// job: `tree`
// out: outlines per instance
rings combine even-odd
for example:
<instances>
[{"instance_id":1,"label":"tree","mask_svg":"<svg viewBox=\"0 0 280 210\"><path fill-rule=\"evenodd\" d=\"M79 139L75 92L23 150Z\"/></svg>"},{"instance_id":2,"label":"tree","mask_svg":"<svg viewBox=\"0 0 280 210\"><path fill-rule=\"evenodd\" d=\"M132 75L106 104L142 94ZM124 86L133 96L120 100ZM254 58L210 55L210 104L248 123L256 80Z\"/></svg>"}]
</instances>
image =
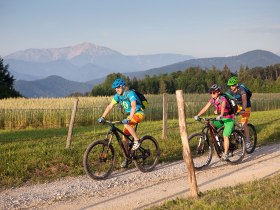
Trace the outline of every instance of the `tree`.
<instances>
[{"instance_id":1,"label":"tree","mask_svg":"<svg viewBox=\"0 0 280 210\"><path fill-rule=\"evenodd\" d=\"M9 68L8 64L6 65L4 65L4 61L0 56L0 99L14 97L19 97L21 96L19 92L17 92L14 88L14 83L15 79L14 79L13 75L11 75L8 69Z\"/></svg>"},{"instance_id":2,"label":"tree","mask_svg":"<svg viewBox=\"0 0 280 210\"><path fill-rule=\"evenodd\" d=\"M120 78L124 79L128 85L129 87L130 83L131 83L129 78L120 73L114 73L107 75L106 80L101 84L94 86L91 92L91 95L94 96L110 96L115 94L115 90L113 89L112 88L112 83L113 83L115 79Z\"/></svg>"},{"instance_id":3,"label":"tree","mask_svg":"<svg viewBox=\"0 0 280 210\"><path fill-rule=\"evenodd\" d=\"M162 94L168 92L166 90L166 86L165 82L161 77L159 85L159 93Z\"/></svg>"}]
</instances>

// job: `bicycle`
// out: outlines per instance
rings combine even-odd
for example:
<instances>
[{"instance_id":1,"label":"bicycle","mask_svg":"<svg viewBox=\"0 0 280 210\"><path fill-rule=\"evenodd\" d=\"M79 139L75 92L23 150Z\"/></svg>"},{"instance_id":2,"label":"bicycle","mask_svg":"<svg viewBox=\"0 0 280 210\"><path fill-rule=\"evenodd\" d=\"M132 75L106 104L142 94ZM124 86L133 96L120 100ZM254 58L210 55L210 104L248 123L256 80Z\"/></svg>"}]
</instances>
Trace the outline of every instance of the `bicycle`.
<instances>
[{"instance_id":1,"label":"bicycle","mask_svg":"<svg viewBox=\"0 0 280 210\"><path fill-rule=\"evenodd\" d=\"M160 154L160 150L159 145L157 141L154 137L147 135L143 136L140 140L141 145L136 151L131 150L133 143L133 138L129 135L124 134L123 131L116 127L116 124L121 124L121 121L109 121L105 120L104 123L110 126L110 129L107 133L105 139L101 140L93 141L87 148L84 154L83 159L83 163L84 169L88 176L94 179L99 180L106 179L112 172L115 165L116 159L116 155L115 150L113 144L113 137L115 136L120 147L124 155L129 161L133 161L134 165L142 172L149 172L153 170L156 166L159 160ZM128 152L125 148L121 135L125 135L129 141ZM137 129L137 123L135 129Z\"/></svg>"},{"instance_id":2,"label":"bicycle","mask_svg":"<svg viewBox=\"0 0 280 210\"><path fill-rule=\"evenodd\" d=\"M250 147L246 148L246 153L249 154L253 153L256 147L257 143L257 133L255 128L253 124L249 123L247 123L247 124L249 131ZM244 127L243 129L242 123L235 121L235 128L236 130L240 130L243 134L245 137ZM240 114L235 115L237 116Z\"/></svg>"},{"instance_id":3,"label":"bicycle","mask_svg":"<svg viewBox=\"0 0 280 210\"><path fill-rule=\"evenodd\" d=\"M213 153L213 148L214 148L218 157L221 158L224 151L223 141L223 137L221 133L220 134L220 129L216 129L214 124L210 122L216 120L216 118L199 118L199 121L204 121L206 125L202 128L202 132L192 134L188 139L191 153L195 169L201 169L209 165L212 159ZM244 158L245 152L244 136L241 132L237 130L233 130L229 138L229 159L226 161L231 164L238 164Z\"/></svg>"}]
</instances>

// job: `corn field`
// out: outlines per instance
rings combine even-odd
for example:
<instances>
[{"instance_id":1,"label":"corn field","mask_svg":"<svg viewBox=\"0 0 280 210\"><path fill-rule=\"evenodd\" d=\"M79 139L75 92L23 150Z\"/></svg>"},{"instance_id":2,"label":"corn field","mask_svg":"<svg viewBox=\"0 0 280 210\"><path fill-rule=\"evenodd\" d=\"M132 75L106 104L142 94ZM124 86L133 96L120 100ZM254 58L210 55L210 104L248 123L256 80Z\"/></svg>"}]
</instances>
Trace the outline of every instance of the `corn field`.
<instances>
[{"instance_id":1,"label":"corn field","mask_svg":"<svg viewBox=\"0 0 280 210\"><path fill-rule=\"evenodd\" d=\"M68 127L70 120L75 98L44 98L32 99L21 98L17 99L4 99L0 100L0 129L15 129L38 128L55 128ZM75 126L84 126L95 125L98 119L102 114L106 107L111 101L112 97L78 97L78 108L75 119ZM252 111L263 111L267 110L280 109L280 93L267 94L262 94L254 93L251 99L252 103ZM186 108L187 117L192 117L197 114L200 109L207 103L210 97L209 94L185 94L184 97ZM163 99L162 95L146 95L149 105L145 112L147 121L161 120L163 115L162 110L163 104ZM177 103L175 95L168 95L168 119L177 119ZM108 117L110 119L119 120L126 117L117 105ZM214 111L209 109L207 115L211 115Z\"/></svg>"}]
</instances>

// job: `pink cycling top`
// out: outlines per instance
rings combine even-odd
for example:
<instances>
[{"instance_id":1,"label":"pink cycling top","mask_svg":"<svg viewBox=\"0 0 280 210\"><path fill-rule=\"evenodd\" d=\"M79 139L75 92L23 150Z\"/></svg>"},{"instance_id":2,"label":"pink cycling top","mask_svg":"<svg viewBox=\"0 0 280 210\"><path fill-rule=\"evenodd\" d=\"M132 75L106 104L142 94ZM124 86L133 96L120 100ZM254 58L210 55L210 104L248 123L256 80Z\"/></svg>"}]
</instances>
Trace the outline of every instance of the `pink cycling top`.
<instances>
[{"instance_id":1,"label":"pink cycling top","mask_svg":"<svg viewBox=\"0 0 280 210\"><path fill-rule=\"evenodd\" d=\"M226 106L224 112L223 118L229 118L234 119L234 114L229 114L230 108L231 110L230 105L227 100L224 96L220 96L216 99L211 98L209 101L210 103L214 105L219 114L221 113L221 106L223 101L227 102L226 103Z\"/></svg>"}]
</instances>

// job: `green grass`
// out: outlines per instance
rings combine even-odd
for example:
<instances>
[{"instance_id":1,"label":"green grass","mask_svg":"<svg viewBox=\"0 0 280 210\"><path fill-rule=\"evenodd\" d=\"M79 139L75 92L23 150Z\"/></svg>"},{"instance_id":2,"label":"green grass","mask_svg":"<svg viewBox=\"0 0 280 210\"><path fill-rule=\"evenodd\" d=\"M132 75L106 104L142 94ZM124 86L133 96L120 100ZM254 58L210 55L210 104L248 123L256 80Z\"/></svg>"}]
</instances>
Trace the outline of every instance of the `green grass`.
<instances>
[{"instance_id":1,"label":"green grass","mask_svg":"<svg viewBox=\"0 0 280 210\"><path fill-rule=\"evenodd\" d=\"M280 185L280 175L270 178L265 179L251 182L233 187L230 187L212 190L200 194L198 199L186 198L179 198L171 200L166 202L160 206L150 208L150 210L159 210L165 209L180 210L184 209L199 210L210 210L214 209L223 210L223 209L228 210L253 209L268 209L266 210L280 209L280 201L279 203L280 191L279 189Z\"/></svg>"},{"instance_id":2,"label":"green grass","mask_svg":"<svg viewBox=\"0 0 280 210\"><path fill-rule=\"evenodd\" d=\"M18 186L28 183L34 184L52 180L66 176L76 176L84 174L82 162L83 154L87 146L94 140L103 139L109 127L102 125L92 127L83 127L75 128L73 132L73 136L70 149L65 149L67 134L68 130L66 128L56 129L42 129L16 130L8 131L9 130L0 131L0 189ZM162 121L145 121L139 125L138 132L140 136L147 134L152 135L159 141L161 152L160 162L169 162L182 159L182 147L178 124L178 120L170 120L168 123L168 139L161 139L162 131ZM251 119L257 130L258 136L258 145L279 142L280 140L280 110L272 110L274 111L253 112ZM194 132L201 130L203 124L196 122L191 118L187 118L187 130L189 135ZM117 165L123 159L115 140L113 144L117 150Z\"/></svg>"}]
</instances>

